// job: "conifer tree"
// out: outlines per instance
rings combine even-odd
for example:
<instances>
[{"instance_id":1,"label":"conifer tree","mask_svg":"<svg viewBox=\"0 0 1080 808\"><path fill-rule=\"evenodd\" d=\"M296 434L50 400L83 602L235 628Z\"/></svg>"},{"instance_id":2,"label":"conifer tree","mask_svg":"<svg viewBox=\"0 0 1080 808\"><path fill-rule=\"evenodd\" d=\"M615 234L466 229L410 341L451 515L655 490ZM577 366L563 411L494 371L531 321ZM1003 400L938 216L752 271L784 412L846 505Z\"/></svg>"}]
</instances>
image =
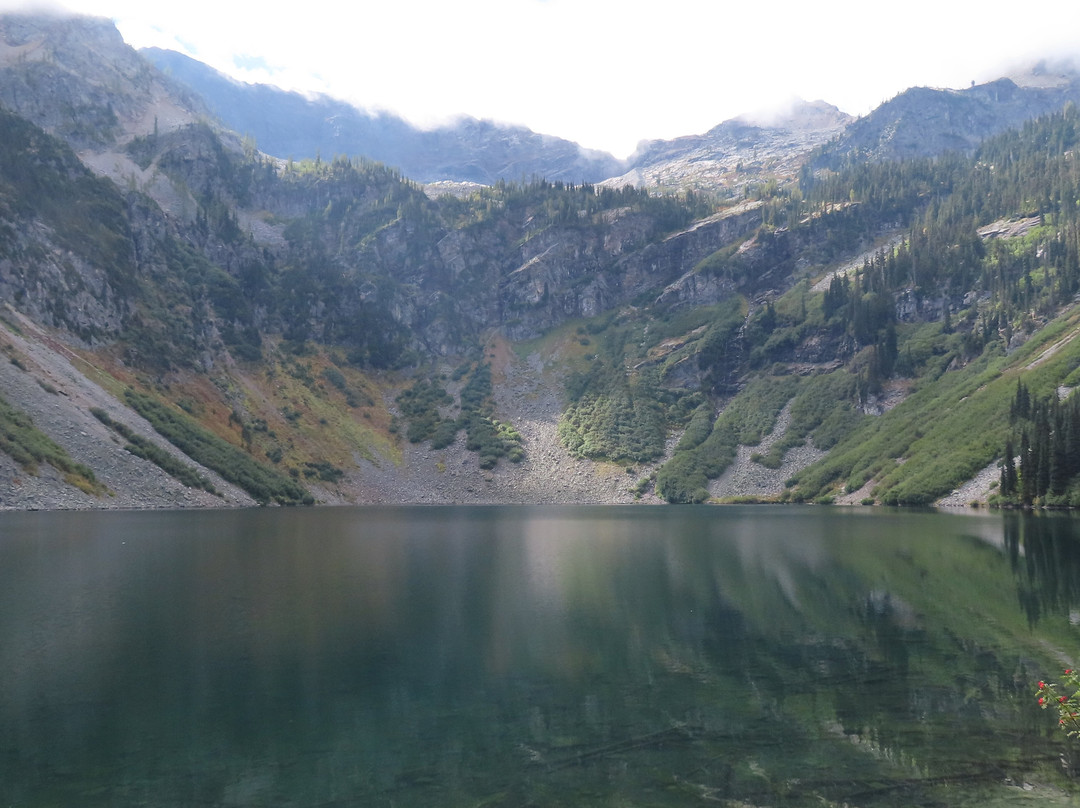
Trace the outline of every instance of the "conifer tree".
<instances>
[{"instance_id":1,"label":"conifer tree","mask_svg":"<svg viewBox=\"0 0 1080 808\"><path fill-rule=\"evenodd\" d=\"M1006 441L1004 459L1002 464L999 490L1002 496L1011 497L1016 494L1017 477L1015 465L1013 445L1011 439Z\"/></svg>"}]
</instances>

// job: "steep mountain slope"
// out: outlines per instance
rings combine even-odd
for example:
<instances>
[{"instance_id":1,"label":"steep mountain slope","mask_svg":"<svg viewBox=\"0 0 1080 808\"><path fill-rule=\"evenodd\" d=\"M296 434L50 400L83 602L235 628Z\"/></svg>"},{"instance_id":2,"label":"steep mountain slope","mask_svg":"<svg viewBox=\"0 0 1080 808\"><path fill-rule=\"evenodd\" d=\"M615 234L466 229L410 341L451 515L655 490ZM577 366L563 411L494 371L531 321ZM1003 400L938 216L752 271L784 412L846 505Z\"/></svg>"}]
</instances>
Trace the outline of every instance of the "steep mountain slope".
<instances>
[{"instance_id":1,"label":"steep mountain slope","mask_svg":"<svg viewBox=\"0 0 1080 808\"><path fill-rule=\"evenodd\" d=\"M249 85L231 79L208 67L177 52L150 48L141 53L163 71L198 93L227 127L255 139L260 149L271 155L299 160L333 156L362 157L395 167L412 180L423 183L447 180L493 184L498 180L521 181L535 176L570 182L595 182L619 172L622 163L606 153L586 149L560 138L538 134L524 128L465 117L449 125L423 131L390 112L372 113L325 96L311 98L265 85Z\"/></svg>"},{"instance_id":2,"label":"steep mountain slope","mask_svg":"<svg viewBox=\"0 0 1080 808\"><path fill-rule=\"evenodd\" d=\"M841 137L825 151L826 161L834 161L845 156L859 155L873 159L898 159L937 155L949 151L972 153L984 139L1039 116L1059 111L1068 103L1080 102L1080 74L1072 66L1062 65L1052 70L1043 62L1009 76L961 90L948 90L919 87L906 90L848 126Z\"/></svg>"},{"instance_id":3,"label":"steep mountain slope","mask_svg":"<svg viewBox=\"0 0 1080 808\"><path fill-rule=\"evenodd\" d=\"M789 109L759 119L752 116L744 116L721 123L703 135L686 136L669 141L650 141L642 144L629 159L630 171L605 183L617 187L628 182L641 187L667 190L689 188L722 190L728 193L775 178L787 179L796 176L806 156L816 148L839 136L854 119L824 101L808 102L796 99Z\"/></svg>"},{"instance_id":4,"label":"steep mountain slope","mask_svg":"<svg viewBox=\"0 0 1080 808\"><path fill-rule=\"evenodd\" d=\"M77 150L101 151L136 134L167 130L195 122L208 113L202 102L192 92L172 83L125 44L116 28L107 20L39 14L5 14L0 17L0 105L69 142Z\"/></svg>"},{"instance_id":5,"label":"steep mountain slope","mask_svg":"<svg viewBox=\"0 0 1080 808\"><path fill-rule=\"evenodd\" d=\"M913 505L937 501L1020 445L1017 485L1002 477L1004 501L1080 504L1080 432L1063 394L1080 383L1076 298L1080 283L1080 120L1072 106L984 142L975 154L892 160L845 159L842 166L783 179L807 147L795 129L724 125L711 132L712 143L772 140L778 161L732 203L699 193L668 194L545 180L496 184L461 197L431 198L396 171L366 159L279 161L199 116L197 105L96 21L1 18L14 108L0 111L0 447L0 507L86 507L328 502L692 502L746 495L804 501L850 499ZM704 139L647 149L658 166L706 154ZM838 122L835 109L817 106L799 113L820 134Z\"/></svg>"}]
</instances>

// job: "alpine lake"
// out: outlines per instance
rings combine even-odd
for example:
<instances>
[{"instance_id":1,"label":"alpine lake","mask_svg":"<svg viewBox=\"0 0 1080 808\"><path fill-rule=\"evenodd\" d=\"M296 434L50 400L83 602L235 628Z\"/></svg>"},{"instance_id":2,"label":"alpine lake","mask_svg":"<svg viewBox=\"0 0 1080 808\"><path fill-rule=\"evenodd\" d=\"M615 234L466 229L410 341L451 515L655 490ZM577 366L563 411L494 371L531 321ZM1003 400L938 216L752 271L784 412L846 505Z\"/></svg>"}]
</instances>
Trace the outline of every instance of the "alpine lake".
<instances>
[{"instance_id":1,"label":"alpine lake","mask_svg":"<svg viewBox=\"0 0 1080 808\"><path fill-rule=\"evenodd\" d=\"M536 806L949 806L1080 805L1080 780L1068 776L1080 756L1035 698L1037 682L1080 660L1080 518L1072 515L786 506L470 507L459 506L143 512L9 512L0 514L0 806L339 806L484 808Z\"/></svg>"}]
</instances>

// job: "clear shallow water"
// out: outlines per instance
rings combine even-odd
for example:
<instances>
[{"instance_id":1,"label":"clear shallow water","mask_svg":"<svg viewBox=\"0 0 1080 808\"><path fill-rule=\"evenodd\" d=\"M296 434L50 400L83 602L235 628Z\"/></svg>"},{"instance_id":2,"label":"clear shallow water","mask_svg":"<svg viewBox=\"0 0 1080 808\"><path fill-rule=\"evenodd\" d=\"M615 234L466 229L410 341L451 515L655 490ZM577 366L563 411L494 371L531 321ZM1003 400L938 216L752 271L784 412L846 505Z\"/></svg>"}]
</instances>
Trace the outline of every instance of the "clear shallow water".
<instances>
[{"instance_id":1,"label":"clear shallow water","mask_svg":"<svg viewBox=\"0 0 1080 808\"><path fill-rule=\"evenodd\" d=\"M1073 804L1072 784L1061 775L1052 717L1034 707L1032 683L1080 654L1080 521L1069 516L971 515L818 508L476 508L458 507L222 511L218 512L0 514L0 805L444 806L903 805Z\"/></svg>"}]
</instances>

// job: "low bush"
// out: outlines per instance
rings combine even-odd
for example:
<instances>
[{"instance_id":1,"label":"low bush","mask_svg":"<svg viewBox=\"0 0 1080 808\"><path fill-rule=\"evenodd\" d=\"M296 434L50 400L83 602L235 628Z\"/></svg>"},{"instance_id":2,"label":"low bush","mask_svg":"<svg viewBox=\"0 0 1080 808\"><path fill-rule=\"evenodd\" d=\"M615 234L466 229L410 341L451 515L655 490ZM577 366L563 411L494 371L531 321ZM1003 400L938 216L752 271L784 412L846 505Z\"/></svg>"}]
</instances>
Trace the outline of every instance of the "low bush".
<instances>
[{"instance_id":1,"label":"low bush","mask_svg":"<svg viewBox=\"0 0 1080 808\"><path fill-rule=\"evenodd\" d=\"M455 401L443 387L426 379L419 380L397 397L397 402L407 423L407 438L414 443L430 441L432 450L445 449L453 444L462 429L466 434L466 450L479 453L479 466L484 469L494 468L500 458L506 457L512 462L521 462L525 457L520 435L511 425L502 423L493 417L492 388L490 365L483 363L473 366L468 362L458 368L451 376L457 382L472 370L460 394L460 415L456 419L441 416L438 408L451 406Z\"/></svg>"},{"instance_id":2,"label":"low bush","mask_svg":"<svg viewBox=\"0 0 1080 808\"><path fill-rule=\"evenodd\" d=\"M6 453L28 473L36 474L40 463L45 463L52 466L63 474L67 482L88 493L96 495L104 490L89 467L74 461L61 446L35 427L30 416L14 408L4 399L0 397L0 451Z\"/></svg>"},{"instance_id":3,"label":"low bush","mask_svg":"<svg viewBox=\"0 0 1080 808\"><path fill-rule=\"evenodd\" d=\"M701 503L709 498L708 483L721 475L736 458L738 445L757 445L762 437L772 431L779 413L798 387L799 378L791 376L759 377L731 400L705 434L711 415L711 405L702 404L692 418L672 457L657 473L656 492L670 503ZM760 458L764 462L770 462L767 455Z\"/></svg>"},{"instance_id":4,"label":"low bush","mask_svg":"<svg viewBox=\"0 0 1080 808\"><path fill-rule=\"evenodd\" d=\"M314 497L294 480L260 464L242 450L210 432L185 415L146 394L129 389L124 394L129 404L152 425L159 434L196 462L215 471L225 479L241 488L261 504L275 503L285 505L314 504Z\"/></svg>"},{"instance_id":5,"label":"low bush","mask_svg":"<svg viewBox=\"0 0 1080 808\"><path fill-rule=\"evenodd\" d=\"M110 428L126 440L125 450L134 455L153 463L187 487L201 489L213 494L220 495L212 483L190 466L177 459L159 446L135 432L125 425L111 419L105 411L99 408L91 408L90 412L106 426Z\"/></svg>"}]
</instances>

